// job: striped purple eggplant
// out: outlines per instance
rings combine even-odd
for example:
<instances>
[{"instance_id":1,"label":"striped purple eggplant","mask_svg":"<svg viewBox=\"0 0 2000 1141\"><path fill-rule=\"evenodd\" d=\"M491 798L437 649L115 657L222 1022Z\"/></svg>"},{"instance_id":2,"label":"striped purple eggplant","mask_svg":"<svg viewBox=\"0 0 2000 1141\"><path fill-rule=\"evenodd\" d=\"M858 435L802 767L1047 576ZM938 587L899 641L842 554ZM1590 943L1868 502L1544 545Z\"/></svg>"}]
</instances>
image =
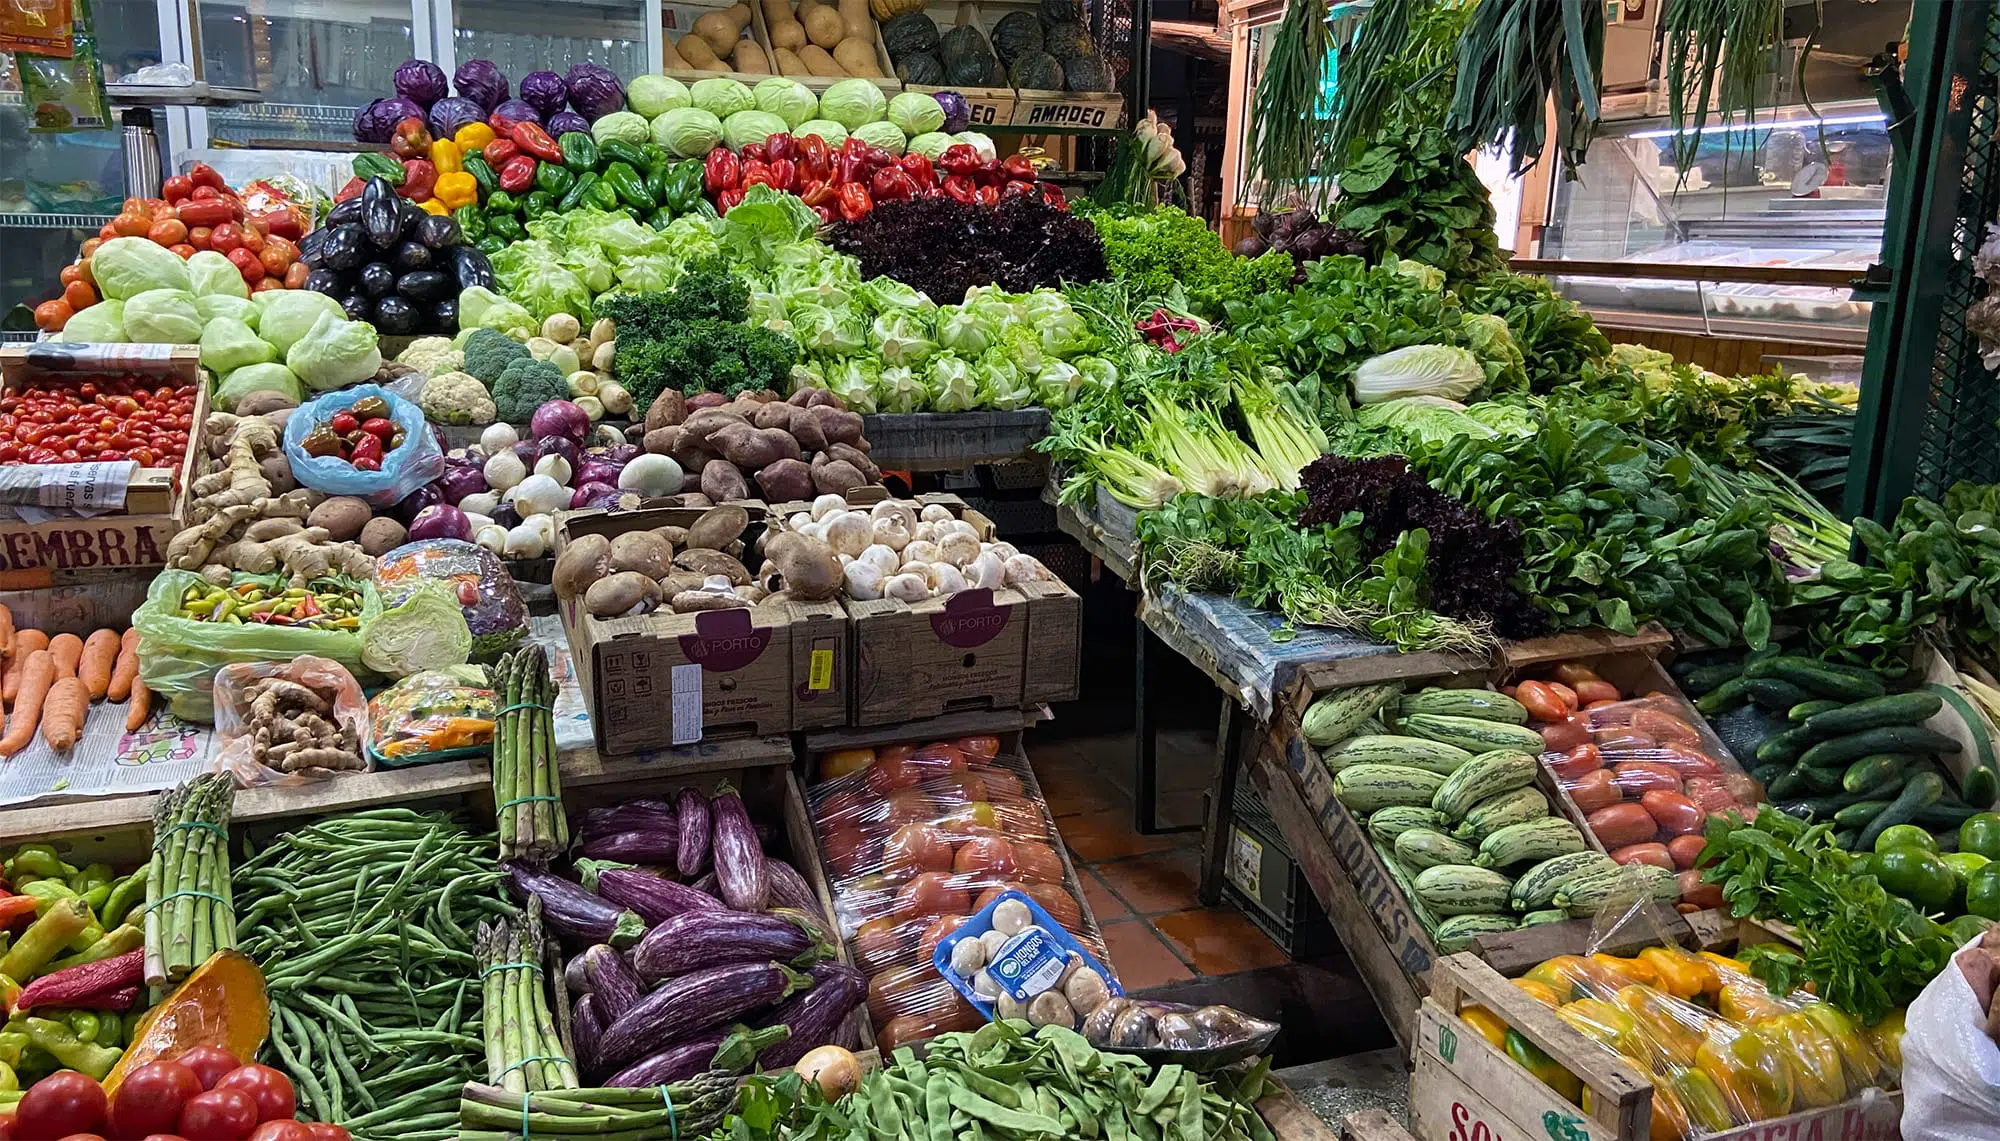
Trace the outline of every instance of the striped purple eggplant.
<instances>
[{"instance_id":1,"label":"striped purple eggplant","mask_svg":"<svg viewBox=\"0 0 2000 1141\"><path fill-rule=\"evenodd\" d=\"M597 1061L600 1069L622 1067L700 1032L780 1000L811 984L811 977L776 962L732 964L694 972L672 979L650 992L622 1016L609 1024L599 1041Z\"/></svg>"},{"instance_id":2,"label":"striped purple eggplant","mask_svg":"<svg viewBox=\"0 0 2000 1141\"><path fill-rule=\"evenodd\" d=\"M731 785L724 781L719 787L711 806L713 821L712 858L721 898L734 910L761 913L768 905L769 879L757 834L740 796Z\"/></svg>"},{"instance_id":3,"label":"striped purple eggplant","mask_svg":"<svg viewBox=\"0 0 2000 1141\"><path fill-rule=\"evenodd\" d=\"M765 863L769 885L769 905L774 908L789 908L801 911L814 918L824 930L828 925L825 910L818 895L799 871L787 862L767 856Z\"/></svg>"},{"instance_id":4,"label":"striped purple eggplant","mask_svg":"<svg viewBox=\"0 0 2000 1141\"><path fill-rule=\"evenodd\" d=\"M618 951L607 945L599 944L588 949L583 955L583 966L589 994L596 998L599 1011L608 1024L638 1003L643 994L644 985L632 967Z\"/></svg>"},{"instance_id":5,"label":"striped purple eggplant","mask_svg":"<svg viewBox=\"0 0 2000 1141\"><path fill-rule=\"evenodd\" d=\"M596 873L595 888L607 900L638 913L649 926L660 924L680 914L695 911L729 912L729 908L721 900L694 888L640 870L606 867Z\"/></svg>"},{"instance_id":6,"label":"striped purple eggplant","mask_svg":"<svg viewBox=\"0 0 2000 1141\"><path fill-rule=\"evenodd\" d=\"M674 866L678 849L678 824L643 830L597 833L585 836L580 853L590 859L617 861L632 864Z\"/></svg>"},{"instance_id":7,"label":"striped purple eggplant","mask_svg":"<svg viewBox=\"0 0 2000 1141\"><path fill-rule=\"evenodd\" d=\"M791 1032L789 1037L766 1048L759 1056L758 1063L767 1070L792 1065L817 1046L829 1044L849 1045L841 1041L844 1020L864 1001L867 980L859 971L836 962L822 962L812 967L812 987L791 997L755 1021L758 1027L788 1026Z\"/></svg>"},{"instance_id":8,"label":"striped purple eggplant","mask_svg":"<svg viewBox=\"0 0 2000 1141\"><path fill-rule=\"evenodd\" d=\"M679 847L676 860L676 868L682 880L692 880L706 870L709 860L711 824L709 800L699 789L687 787L680 790L677 796Z\"/></svg>"},{"instance_id":9,"label":"striped purple eggplant","mask_svg":"<svg viewBox=\"0 0 2000 1141\"><path fill-rule=\"evenodd\" d=\"M591 808L582 813L577 831L583 835L653 829L660 827L677 827L678 812L674 805L658 800L638 800L626 802L613 806Z\"/></svg>"},{"instance_id":10,"label":"striped purple eggplant","mask_svg":"<svg viewBox=\"0 0 2000 1141\"><path fill-rule=\"evenodd\" d=\"M796 919L777 914L751 914L726 911L694 911L675 916L653 927L634 950L633 966L641 979L652 980L683 975L700 969L734 962L791 961L815 946L813 938L804 927L809 918L794 912Z\"/></svg>"},{"instance_id":11,"label":"striped purple eggplant","mask_svg":"<svg viewBox=\"0 0 2000 1141\"><path fill-rule=\"evenodd\" d=\"M643 1059L606 1080L603 1085L616 1088L640 1088L660 1086L690 1078L712 1069L741 1072L757 1061L760 1052L782 1042L789 1032L781 1026L757 1030L738 1025L723 1031L711 1031Z\"/></svg>"},{"instance_id":12,"label":"striped purple eggplant","mask_svg":"<svg viewBox=\"0 0 2000 1141\"><path fill-rule=\"evenodd\" d=\"M712 866L709 871L705 872L690 885L696 889L711 896L718 896L717 877Z\"/></svg>"},{"instance_id":13,"label":"striped purple eggplant","mask_svg":"<svg viewBox=\"0 0 2000 1141\"><path fill-rule=\"evenodd\" d=\"M532 896L542 900L545 921L560 934L589 943L606 943L622 948L636 942L645 931L645 923L637 914L614 906L573 882L518 861L509 861L504 866L510 891L523 905Z\"/></svg>"},{"instance_id":14,"label":"striped purple eggplant","mask_svg":"<svg viewBox=\"0 0 2000 1141\"><path fill-rule=\"evenodd\" d=\"M584 994L576 1003L573 1011L571 1031L578 1067L588 1073L594 1066L593 1058L605 1025L605 1019L597 1005L596 996L592 994Z\"/></svg>"}]
</instances>

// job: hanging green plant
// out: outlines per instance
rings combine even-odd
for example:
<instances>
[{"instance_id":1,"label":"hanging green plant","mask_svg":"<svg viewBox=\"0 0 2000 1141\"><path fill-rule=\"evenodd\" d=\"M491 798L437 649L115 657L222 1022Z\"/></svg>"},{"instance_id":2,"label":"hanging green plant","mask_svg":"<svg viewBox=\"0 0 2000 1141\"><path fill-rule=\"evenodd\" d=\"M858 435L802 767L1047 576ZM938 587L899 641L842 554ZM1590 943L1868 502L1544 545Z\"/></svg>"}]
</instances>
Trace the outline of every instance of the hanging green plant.
<instances>
[{"instance_id":1,"label":"hanging green plant","mask_svg":"<svg viewBox=\"0 0 2000 1141\"><path fill-rule=\"evenodd\" d=\"M1251 185L1261 185L1263 203L1268 210L1294 198L1310 205L1323 208L1332 190L1324 175L1332 152L1330 136L1334 121L1321 112L1322 86L1331 41L1326 0L1292 0L1269 39L1266 65L1255 90L1245 175Z\"/></svg>"},{"instance_id":2,"label":"hanging green plant","mask_svg":"<svg viewBox=\"0 0 2000 1141\"><path fill-rule=\"evenodd\" d=\"M1661 14L1668 113L1676 132L1670 149L1674 168L1683 175L1695 165L1705 124L1712 113L1724 121L1753 122L1764 102L1762 88L1772 72L1771 50L1783 39L1784 0L1668 0ZM1812 107L1805 93L1805 65L1823 17L1823 4L1814 3L1815 22L1798 62L1796 77L1801 100Z\"/></svg>"},{"instance_id":3,"label":"hanging green plant","mask_svg":"<svg viewBox=\"0 0 2000 1141\"><path fill-rule=\"evenodd\" d=\"M1481 0L1459 45L1457 82L1448 127L1461 153L1483 148L1508 148L1510 171L1517 176L1538 163L1545 145L1545 107L1554 94L1558 140L1570 171L1580 165L1599 118L1598 89L1601 81L1605 30L1604 5L1598 0Z\"/></svg>"}]
</instances>

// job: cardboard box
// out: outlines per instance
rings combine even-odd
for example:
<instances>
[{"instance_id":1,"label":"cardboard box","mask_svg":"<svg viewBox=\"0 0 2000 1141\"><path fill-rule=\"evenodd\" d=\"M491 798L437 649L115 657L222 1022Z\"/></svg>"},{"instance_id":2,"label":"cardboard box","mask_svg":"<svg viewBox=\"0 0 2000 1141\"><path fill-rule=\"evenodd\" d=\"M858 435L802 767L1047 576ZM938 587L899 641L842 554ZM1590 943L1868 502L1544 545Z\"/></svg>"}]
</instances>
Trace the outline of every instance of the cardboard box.
<instances>
[{"instance_id":1,"label":"cardboard box","mask_svg":"<svg viewBox=\"0 0 2000 1141\"><path fill-rule=\"evenodd\" d=\"M603 619L590 616L577 600L558 601L561 619L590 709L598 751L611 756L724 737L760 736L843 724L849 699L849 624L839 602L770 602L755 607L681 614L663 610L635 617ZM621 512L586 511L561 514L557 525L556 555L582 533L612 537L627 531L691 524L704 509L673 507ZM745 503L753 518L745 546L752 546L764 512L761 504Z\"/></svg>"},{"instance_id":2,"label":"cardboard box","mask_svg":"<svg viewBox=\"0 0 2000 1141\"><path fill-rule=\"evenodd\" d=\"M206 386L196 346L154 345L92 345L45 342L0 348L0 388L19 388L36 378L68 374L82 380L93 374L135 372L194 387L196 394L190 432L191 442L177 467L138 469L129 481L123 509L91 517L67 517L40 522L0 521L0 573L45 568L63 571L164 566L166 549L186 513L185 496L194 476L199 430L208 413Z\"/></svg>"}]
</instances>

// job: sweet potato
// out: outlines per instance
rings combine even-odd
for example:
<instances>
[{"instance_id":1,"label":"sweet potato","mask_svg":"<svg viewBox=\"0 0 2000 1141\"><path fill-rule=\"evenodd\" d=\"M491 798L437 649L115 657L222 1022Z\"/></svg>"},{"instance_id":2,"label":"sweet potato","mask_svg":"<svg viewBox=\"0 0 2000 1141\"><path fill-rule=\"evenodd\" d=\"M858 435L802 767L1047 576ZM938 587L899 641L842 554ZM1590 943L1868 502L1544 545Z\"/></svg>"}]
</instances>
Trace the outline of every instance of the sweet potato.
<instances>
[{"instance_id":1,"label":"sweet potato","mask_svg":"<svg viewBox=\"0 0 2000 1141\"><path fill-rule=\"evenodd\" d=\"M139 643L139 632L135 628L126 630L121 639L121 645L106 693L108 699L115 702L126 701L130 695L138 672L137 652Z\"/></svg>"},{"instance_id":2,"label":"sweet potato","mask_svg":"<svg viewBox=\"0 0 2000 1141\"><path fill-rule=\"evenodd\" d=\"M678 389L668 388L661 392L647 409L644 419L644 427L648 433L655 429L680 424L687 416L686 399Z\"/></svg>"},{"instance_id":3,"label":"sweet potato","mask_svg":"<svg viewBox=\"0 0 2000 1141\"><path fill-rule=\"evenodd\" d=\"M788 429L792 419L792 406L779 402L759 403L751 416L751 422L757 429L768 429L773 428Z\"/></svg>"},{"instance_id":4,"label":"sweet potato","mask_svg":"<svg viewBox=\"0 0 2000 1141\"><path fill-rule=\"evenodd\" d=\"M91 701L103 699L108 692L111 676L120 652L120 635L115 631L107 628L94 631L84 643L82 655L79 661L77 676L84 686Z\"/></svg>"},{"instance_id":5,"label":"sweet potato","mask_svg":"<svg viewBox=\"0 0 2000 1141\"><path fill-rule=\"evenodd\" d=\"M881 478L881 471L865 453L849 444L837 443L828 446L825 453L830 461L844 461L853 465L864 477L867 483L879 482Z\"/></svg>"},{"instance_id":6,"label":"sweet potato","mask_svg":"<svg viewBox=\"0 0 2000 1141\"><path fill-rule=\"evenodd\" d=\"M708 437L708 444L725 459L746 470L761 469L781 459L798 458L797 443L789 434L779 429L754 429L745 424L732 424L719 429Z\"/></svg>"},{"instance_id":7,"label":"sweet potato","mask_svg":"<svg viewBox=\"0 0 2000 1141\"><path fill-rule=\"evenodd\" d=\"M834 460L809 469L814 488L818 493L844 495L868 482L854 465L844 460Z\"/></svg>"},{"instance_id":8,"label":"sweet potato","mask_svg":"<svg viewBox=\"0 0 2000 1141\"><path fill-rule=\"evenodd\" d=\"M719 407L729 402L721 393L709 392L702 392L686 399L686 408L690 413L700 410Z\"/></svg>"},{"instance_id":9,"label":"sweet potato","mask_svg":"<svg viewBox=\"0 0 2000 1141\"><path fill-rule=\"evenodd\" d=\"M718 503L734 499L749 498L748 484L738 467L724 459L714 459L702 466L700 476L700 486L703 494Z\"/></svg>"},{"instance_id":10,"label":"sweet potato","mask_svg":"<svg viewBox=\"0 0 2000 1141\"><path fill-rule=\"evenodd\" d=\"M789 422L785 427L794 436L803 452L810 453L826 450L828 440L817 416L809 409L795 406L791 411Z\"/></svg>"},{"instance_id":11,"label":"sweet potato","mask_svg":"<svg viewBox=\"0 0 2000 1141\"><path fill-rule=\"evenodd\" d=\"M813 406L813 413L818 418L823 432L829 444L836 442L855 444L862 438L863 420L860 414L836 409L826 405Z\"/></svg>"},{"instance_id":12,"label":"sweet potato","mask_svg":"<svg viewBox=\"0 0 2000 1141\"><path fill-rule=\"evenodd\" d=\"M729 425L738 424L748 427L745 417L734 408L709 407L691 413L681 426L686 433L698 440L706 441L717 431Z\"/></svg>"},{"instance_id":13,"label":"sweet potato","mask_svg":"<svg viewBox=\"0 0 2000 1141\"><path fill-rule=\"evenodd\" d=\"M784 502L809 499L814 495L813 471L803 461L795 459L782 459L758 471L755 478L767 502Z\"/></svg>"}]
</instances>

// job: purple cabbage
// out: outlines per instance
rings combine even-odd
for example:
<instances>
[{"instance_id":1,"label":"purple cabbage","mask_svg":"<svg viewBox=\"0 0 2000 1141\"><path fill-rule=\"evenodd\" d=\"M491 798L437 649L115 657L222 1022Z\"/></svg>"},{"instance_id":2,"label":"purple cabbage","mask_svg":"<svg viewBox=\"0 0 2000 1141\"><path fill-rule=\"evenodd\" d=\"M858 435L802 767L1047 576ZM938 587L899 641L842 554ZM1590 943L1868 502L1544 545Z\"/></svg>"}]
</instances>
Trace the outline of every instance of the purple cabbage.
<instances>
[{"instance_id":1,"label":"purple cabbage","mask_svg":"<svg viewBox=\"0 0 2000 1141\"><path fill-rule=\"evenodd\" d=\"M607 901L632 910L650 925L660 924L686 913L701 911L732 914L724 903L713 896L660 876L630 868L606 867L597 872L595 888Z\"/></svg>"},{"instance_id":2,"label":"purple cabbage","mask_svg":"<svg viewBox=\"0 0 2000 1141\"><path fill-rule=\"evenodd\" d=\"M571 107L592 122L610 113L625 109L625 91L617 76L606 67L589 61L581 61L572 65L565 77Z\"/></svg>"},{"instance_id":3,"label":"purple cabbage","mask_svg":"<svg viewBox=\"0 0 2000 1141\"><path fill-rule=\"evenodd\" d=\"M375 100L356 114L353 125L353 133L357 142L386 144L391 141L396 124L406 118L424 119L424 109L405 97L399 95Z\"/></svg>"},{"instance_id":4,"label":"purple cabbage","mask_svg":"<svg viewBox=\"0 0 2000 1141\"><path fill-rule=\"evenodd\" d=\"M509 876L507 883L511 893L522 903L532 896L541 898L547 923L559 932L572 938L592 943L607 943L620 948L631 945L643 935L646 926L637 914L619 909L583 889L580 885L517 861L510 861L504 866Z\"/></svg>"},{"instance_id":5,"label":"purple cabbage","mask_svg":"<svg viewBox=\"0 0 2000 1141\"><path fill-rule=\"evenodd\" d=\"M676 870L683 879L692 879L704 871L708 863L711 824L708 800L700 790L691 786L682 788L676 798L679 820L679 850L677 854Z\"/></svg>"},{"instance_id":6,"label":"purple cabbage","mask_svg":"<svg viewBox=\"0 0 2000 1141\"><path fill-rule=\"evenodd\" d=\"M945 116L945 122L941 129L945 133L954 134L968 130L970 125L970 106L962 95L955 91L934 92L934 96Z\"/></svg>"},{"instance_id":7,"label":"purple cabbage","mask_svg":"<svg viewBox=\"0 0 2000 1141\"><path fill-rule=\"evenodd\" d=\"M552 135L558 137L562 134L572 132L590 133L590 120L574 111L564 110L549 116L544 128Z\"/></svg>"},{"instance_id":8,"label":"purple cabbage","mask_svg":"<svg viewBox=\"0 0 2000 1141\"><path fill-rule=\"evenodd\" d=\"M815 946L813 937L797 920L774 914L749 914L726 911L687 911L660 922L649 931L634 950L633 966L642 979L655 980L676 977L704 968L736 962L792 961Z\"/></svg>"},{"instance_id":9,"label":"purple cabbage","mask_svg":"<svg viewBox=\"0 0 2000 1141\"><path fill-rule=\"evenodd\" d=\"M669 980L646 995L638 1004L608 1025L599 1043L597 1061L601 1067L623 1066L693 1034L719 1026L746 1013L778 1001L811 984L811 977L774 962L733 964L701 970Z\"/></svg>"},{"instance_id":10,"label":"purple cabbage","mask_svg":"<svg viewBox=\"0 0 2000 1141\"><path fill-rule=\"evenodd\" d=\"M435 481L418 488L396 504L392 510L396 519L407 527L426 509L443 503L447 500L439 483Z\"/></svg>"},{"instance_id":11,"label":"purple cabbage","mask_svg":"<svg viewBox=\"0 0 2000 1141\"><path fill-rule=\"evenodd\" d=\"M434 138L450 138L466 125L482 121L485 117L483 109L471 99L458 96L438 100L430 109L428 124Z\"/></svg>"},{"instance_id":12,"label":"purple cabbage","mask_svg":"<svg viewBox=\"0 0 2000 1141\"><path fill-rule=\"evenodd\" d=\"M397 94L423 107L428 108L448 95L447 79L441 68L432 61L411 58L399 65L394 74L393 83Z\"/></svg>"},{"instance_id":13,"label":"purple cabbage","mask_svg":"<svg viewBox=\"0 0 2000 1141\"><path fill-rule=\"evenodd\" d=\"M790 1030L779 1025L756 1031L738 1024L725 1031L711 1031L655 1054L627 1068L606 1081L607 1086L617 1088L644 1088L664 1085L694 1077L711 1069L737 1073L747 1069L758 1059L760 1051L767 1051L789 1038Z\"/></svg>"},{"instance_id":14,"label":"purple cabbage","mask_svg":"<svg viewBox=\"0 0 2000 1141\"><path fill-rule=\"evenodd\" d=\"M505 100L490 111L492 116L502 118L512 123L531 122L539 125L542 121L542 115L530 104L518 98Z\"/></svg>"},{"instance_id":15,"label":"purple cabbage","mask_svg":"<svg viewBox=\"0 0 2000 1141\"><path fill-rule=\"evenodd\" d=\"M586 837L580 854L591 859L606 859L637 864L667 866L675 862L678 845L677 832L670 829L662 828L657 830L602 833Z\"/></svg>"},{"instance_id":16,"label":"purple cabbage","mask_svg":"<svg viewBox=\"0 0 2000 1141\"><path fill-rule=\"evenodd\" d=\"M608 1020L614 1020L638 1003L644 992L643 984L634 969L618 951L605 944L597 944L586 950L582 957L584 975L589 985L589 994L596 998L600 1013Z\"/></svg>"},{"instance_id":17,"label":"purple cabbage","mask_svg":"<svg viewBox=\"0 0 2000 1141\"><path fill-rule=\"evenodd\" d=\"M568 89L561 76L551 71L535 71L524 77L519 84L519 98L533 106L545 120L565 110L568 99Z\"/></svg>"},{"instance_id":18,"label":"purple cabbage","mask_svg":"<svg viewBox=\"0 0 2000 1141\"><path fill-rule=\"evenodd\" d=\"M766 1070L791 1066L817 1045L839 1042L838 1030L842 1021L863 1002L866 991L866 980L858 970L830 960L817 964L811 968L812 988L786 1000L756 1021L759 1027L789 1027L790 1036L764 1050L757 1060Z\"/></svg>"},{"instance_id":19,"label":"purple cabbage","mask_svg":"<svg viewBox=\"0 0 2000 1141\"><path fill-rule=\"evenodd\" d=\"M474 101L486 112L490 112L509 97L509 81L492 60L476 59L459 64L453 76L453 87L458 94Z\"/></svg>"}]
</instances>

